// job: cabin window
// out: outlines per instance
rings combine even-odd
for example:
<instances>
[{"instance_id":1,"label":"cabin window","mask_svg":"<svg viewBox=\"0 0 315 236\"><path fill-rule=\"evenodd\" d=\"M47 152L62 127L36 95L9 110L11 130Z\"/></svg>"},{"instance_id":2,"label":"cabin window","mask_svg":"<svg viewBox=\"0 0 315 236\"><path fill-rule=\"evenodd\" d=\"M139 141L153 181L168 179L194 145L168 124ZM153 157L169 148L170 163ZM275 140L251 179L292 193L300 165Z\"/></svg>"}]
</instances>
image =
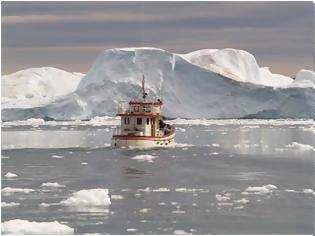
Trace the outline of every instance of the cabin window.
<instances>
[{"instance_id":1,"label":"cabin window","mask_svg":"<svg viewBox=\"0 0 315 236\"><path fill-rule=\"evenodd\" d=\"M137 125L141 125L142 123L142 118L137 118Z\"/></svg>"},{"instance_id":2,"label":"cabin window","mask_svg":"<svg viewBox=\"0 0 315 236\"><path fill-rule=\"evenodd\" d=\"M147 119L147 124L148 126L150 121L148 117Z\"/></svg>"},{"instance_id":3,"label":"cabin window","mask_svg":"<svg viewBox=\"0 0 315 236\"><path fill-rule=\"evenodd\" d=\"M124 123L126 124L130 124L130 118L128 117L124 117Z\"/></svg>"}]
</instances>

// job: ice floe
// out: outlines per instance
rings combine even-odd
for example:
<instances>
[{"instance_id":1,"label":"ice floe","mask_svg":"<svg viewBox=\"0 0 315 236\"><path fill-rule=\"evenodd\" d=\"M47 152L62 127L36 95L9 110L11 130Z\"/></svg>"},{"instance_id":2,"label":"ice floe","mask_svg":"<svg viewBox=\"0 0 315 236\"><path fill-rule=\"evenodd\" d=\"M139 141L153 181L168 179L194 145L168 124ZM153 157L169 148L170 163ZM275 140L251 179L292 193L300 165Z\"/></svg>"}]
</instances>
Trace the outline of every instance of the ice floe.
<instances>
[{"instance_id":1,"label":"ice floe","mask_svg":"<svg viewBox=\"0 0 315 236\"><path fill-rule=\"evenodd\" d=\"M235 203L238 204L246 204L250 202L248 199L244 198L241 199L232 201Z\"/></svg>"},{"instance_id":2,"label":"ice floe","mask_svg":"<svg viewBox=\"0 0 315 236\"><path fill-rule=\"evenodd\" d=\"M110 198L114 200L119 200L124 199L124 197L120 195L111 195L111 197Z\"/></svg>"},{"instance_id":3,"label":"ice floe","mask_svg":"<svg viewBox=\"0 0 315 236\"><path fill-rule=\"evenodd\" d=\"M314 146L309 145L305 144L303 144L296 142L294 142L291 144L286 145L286 148L290 148L301 151L315 151L315 150Z\"/></svg>"},{"instance_id":4,"label":"ice floe","mask_svg":"<svg viewBox=\"0 0 315 236\"><path fill-rule=\"evenodd\" d=\"M152 162L154 161L152 160L157 158L157 156L149 155L150 154L145 154L143 155L137 155L131 158L131 159L136 160L140 162Z\"/></svg>"},{"instance_id":5,"label":"ice floe","mask_svg":"<svg viewBox=\"0 0 315 236\"><path fill-rule=\"evenodd\" d=\"M263 195L271 193L275 190L277 189L277 187L273 185L269 184L268 185L253 187L251 187L251 186L245 189L241 194L244 195Z\"/></svg>"},{"instance_id":6,"label":"ice floe","mask_svg":"<svg viewBox=\"0 0 315 236\"><path fill-rule=\"evenodd\" d=\"M173 234L178 235L182 235L189 234L189 233L183 230L174 230Z\"/></svg>"},{"instance_id":7,"label":"ice floe","mask_svg":"<svg viewBox=\"0 0 315 236\"><path fill-rule=\"evenodd\" d=\"M303 189L303 193L307 193L315 195L314 190L312 189Z\"/></svg>"},{"instance_id":8,"label":"ice floe","mask_svg":"<svg viewBox=\"0 0 315 236\"><path fill-rule=\"evenodd\" d=\"M147 213L152 210L149 208L144 208L138 211L141 213Z\"/></svg>"},{"instance_id":9,"label":"ice floe","mask_svg":"<svg viewBox=\"0 0 315 236\"><path fill-rule=\"evenodd\" d=\"M74 229L64 224L59 223L58 221L48 222L38 222L25 220L15 219L11 220L1 223L1 230L2 234L23 234L44 235L42 234L51 235L65 235L74 234Z\"/></svg>"},{"instance_id":10,"label":"ice floe","mask_svg":"<svg viewBox=\"0 0 315 236\"><path fill-rule=\"evenodd\" d=\"M2 193L6 194L19 193L30 193L35 191L34 189L24 188L16 188L6 187L2 189Z\"/></svg>"},{"instance_id":11,"label":"ice floe","mask_svg":"<svg viewBox=\"0 0 315 236\"><path fill-rule=\"evenodd\" d=\"M286 189L283 191L288 192L298 193L298 191L290 189Z\"/></svg>"},{"instance_id":12,"label":"ice floe","mask_svg":"<svg viewBox=\"0 0 315 236\"><path fill-rule=\"evenodd\" d=\"M229 196L225 196L220 194L216 194L216 197L217 201L229 201L230 199L230 197Z\"/></svg>"},{"instance_id":13,"label":"ice floe","mask_svg":"<svg viewBox=\"0 0 315 236\"><path fill-rule=\"evenodd\" d=\"M92 189L82 190L72 193L72 196L67 199L60 202L61 205L70 206L75 206L73 207L80 206L107 206L111 204L110 197L109 199L108 193L108 189L102 189L98 188L100 189Z\"/></svg>"},{"instance_id":14,"label":"ice floe","mask_svg":"<svg viewBox=\"0 0 315 236\"><path fill-rule=\"evenodd\" d=\"M1 202L1 207L4 208L8 208L18 206L20 205L20 203L12 202L7 203L5 202Z\"/></svg>"},{"instance_id":15,"label":"ice floe","mask_svg":"<svg viewBox=\"0 0 315 236\"><path fill-rule=\"evenodd\" d=\"M51 157L53 158L60 159L64 157L65 156L57 155L52 155Z\"/></svg>"},{"instance_id":16,"label":"ice floe","mask_svg":"<svg viewBox=\"0 0 315 236\"><path fill-rule=\"evenodd\" d=\"M243 209L245 207L243 205L237 206L236 206L232 208L238 210L239 209Z\"/></svg>"},{"instance_id":17,"label":"ice floe","mask_svg":"<svg viewBox=\"0 0 315 236\"><path fill-rule=\"evenodd\" d=\"M9 172L4 176L7 178L14 178L18 176L19 175L17 175L13 173Z\"/></svg>"},{"instance_id":18,"label":"ice floe","mask_svg":"<svg viewBox=\"0 0 315 236\"><path fill-rule=\"evenodd\" d=\"M65 186L66 185L62 185L56 182L46 182L48 183L43 183L42 182L41 187L47 187L60 188L64 188Z\"/></svg>"},{"instance_id":19,"label":"ice floe","mask_svg":"<svg viewBox=\"0 0 315 236\"><path fill-rule=\"evenodd\" d=\"M50 204L46 203L42 203L38 206L45 208L50 207L52 205Z\"/></svg>"}]
</instances>

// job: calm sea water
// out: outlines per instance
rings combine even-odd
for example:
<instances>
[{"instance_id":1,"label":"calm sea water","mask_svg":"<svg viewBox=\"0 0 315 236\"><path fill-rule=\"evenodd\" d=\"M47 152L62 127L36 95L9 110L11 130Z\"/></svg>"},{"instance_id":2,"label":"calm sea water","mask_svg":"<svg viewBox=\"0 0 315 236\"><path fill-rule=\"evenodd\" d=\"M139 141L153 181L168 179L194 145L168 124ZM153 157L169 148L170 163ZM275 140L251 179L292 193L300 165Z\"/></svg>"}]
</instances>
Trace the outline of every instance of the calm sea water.
<instances>
[{"instance_id":1,"label":"calm sea water","mask_svg":"<svg viewBox=\"0 0 315 236\"><path fill-rule=\"evenodd\" d=\"M177 125L176 147L169 149L138 150L134 149L114 149L109 147L113 126L80 126L74 125L52 126L3 126L2 131L2 190L6 187L32 189L32 192L2 193L2 202L15 202L21 205L9 207L2 207L2 222L14 219L42 222L56 221L74 228L76 234L94 233L105 234L178 234L184 233L199 234L314 234L314 196L311 191L314 187L314 153L311 147L314 143L314 134L309 124L247 125L239 124L213 125ZM90 205L71 207L60 205L61 201L70 197L73 192L95 188L108 189L112 204L104 207ZM55 182L66 187L61 188L41 187L42 183ZM19 175L13 178L4 177L9 172ZM41 203L48 203L45 208Z\"/></svg>"}]
</instances>

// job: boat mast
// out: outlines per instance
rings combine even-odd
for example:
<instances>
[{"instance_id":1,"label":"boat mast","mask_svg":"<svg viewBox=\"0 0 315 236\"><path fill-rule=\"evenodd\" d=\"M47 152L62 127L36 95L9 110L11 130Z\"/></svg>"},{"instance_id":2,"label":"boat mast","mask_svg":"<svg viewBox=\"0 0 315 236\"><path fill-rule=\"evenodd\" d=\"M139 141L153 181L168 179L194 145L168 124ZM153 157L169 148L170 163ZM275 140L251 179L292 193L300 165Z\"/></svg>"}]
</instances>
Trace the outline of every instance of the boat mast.
<instances>
[{"instance_id":1,"label":"boat mast","mask_svg":"<svg viewBox=\"0 0 315 236\"><path fill-rule=\"evenodd\" d=\"M145 91L145 79L143 74L142 77L142 97L145 102L145 100L147 95L148 95Z\"/></svg>"}]
</instances>

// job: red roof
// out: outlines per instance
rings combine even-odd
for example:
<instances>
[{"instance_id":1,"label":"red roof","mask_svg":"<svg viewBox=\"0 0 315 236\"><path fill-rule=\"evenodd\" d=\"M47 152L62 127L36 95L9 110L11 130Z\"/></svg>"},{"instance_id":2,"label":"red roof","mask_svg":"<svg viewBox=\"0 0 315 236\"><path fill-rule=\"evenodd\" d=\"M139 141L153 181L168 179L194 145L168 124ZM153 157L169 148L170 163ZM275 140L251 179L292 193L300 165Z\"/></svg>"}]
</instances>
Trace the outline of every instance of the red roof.
<instances>
[{"instance_id":1,"label":"red roof","mask_svg":"<svg viewBox=\"0 0 315 236\"><path fill-rule=\"evenodd\" d=\"M162 104L162 102L129 102L129 105L141 105L145 106L146 105L161 106Z\"/></svg>"},{"instance_id":2,"label":"red roof","mask_svg":"<svg viewBox=\"0 0 315 236\"><path fill-rule=\"evenodd\" d=\"M119 113L115 115L118 116L134 116L149 117L160 117L160 114L153 114L137 113Z\"/></svg>"}]
</instances>

